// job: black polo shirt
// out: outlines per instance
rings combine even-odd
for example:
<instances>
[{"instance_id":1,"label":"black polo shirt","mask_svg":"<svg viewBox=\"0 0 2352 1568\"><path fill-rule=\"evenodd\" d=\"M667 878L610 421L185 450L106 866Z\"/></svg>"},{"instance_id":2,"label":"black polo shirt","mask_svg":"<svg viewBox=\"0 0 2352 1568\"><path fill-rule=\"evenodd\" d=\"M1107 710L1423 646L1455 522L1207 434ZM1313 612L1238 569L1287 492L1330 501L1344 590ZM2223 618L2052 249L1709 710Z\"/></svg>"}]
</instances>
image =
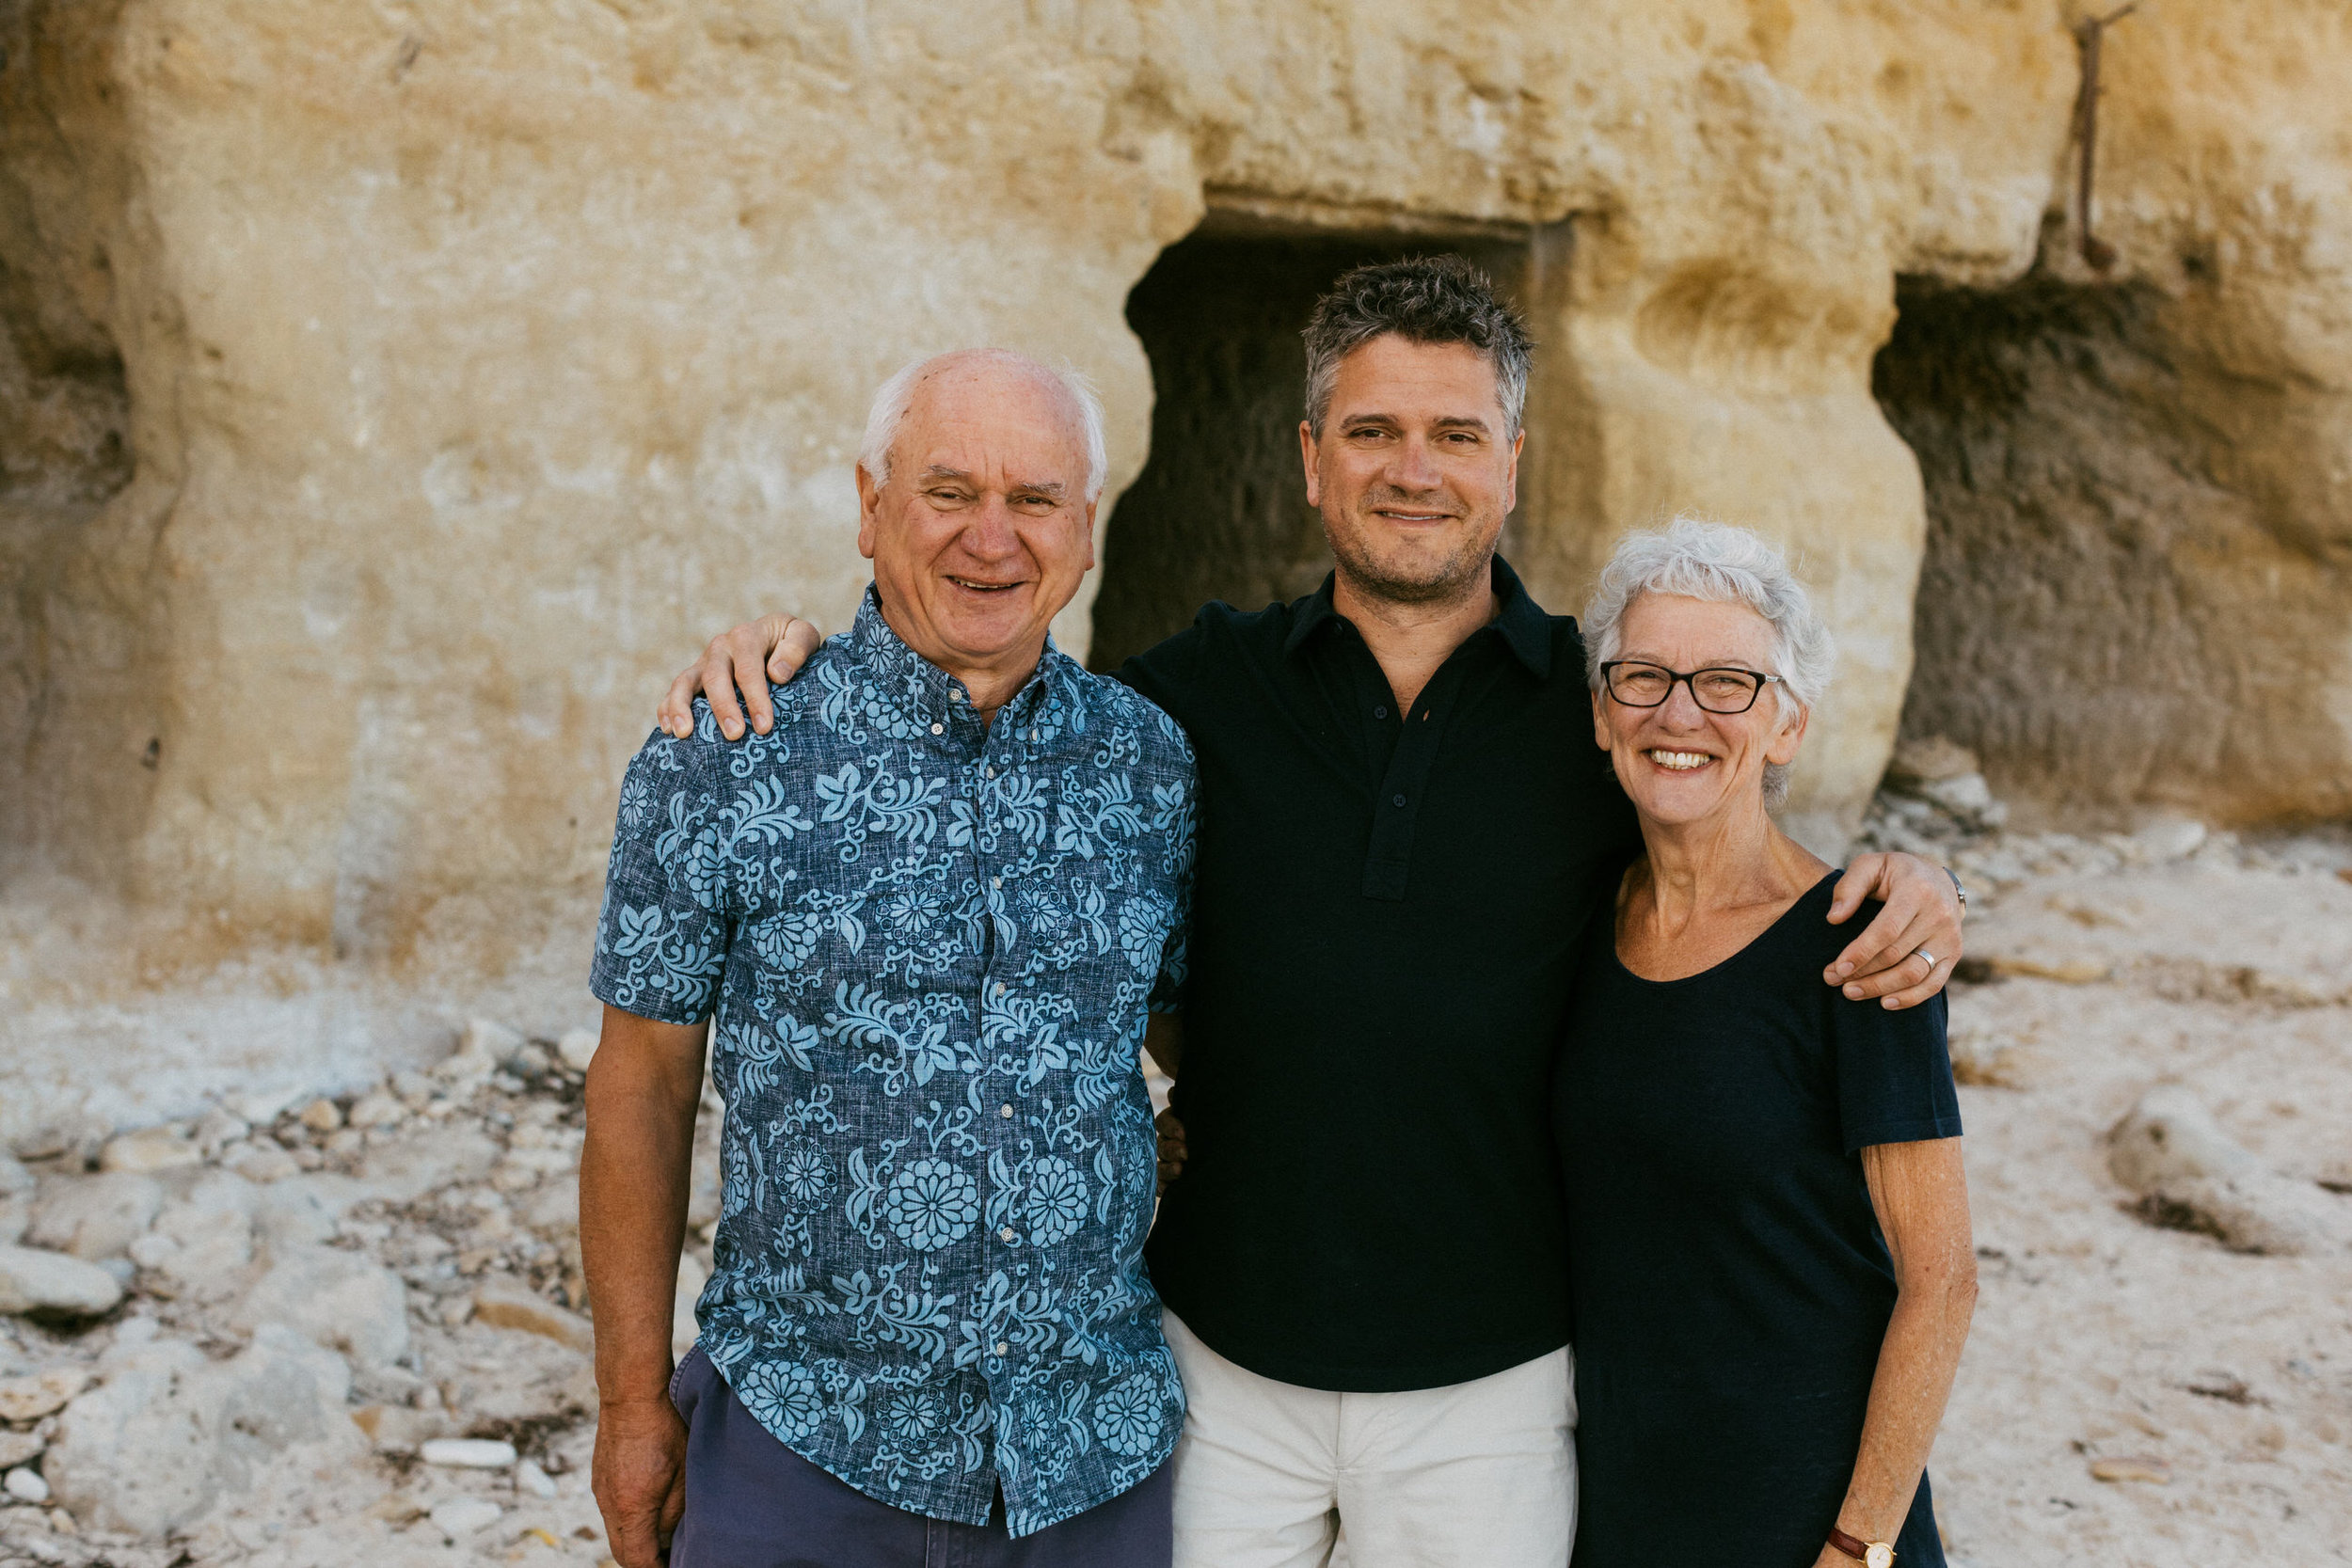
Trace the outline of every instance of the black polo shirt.
<instances>
[{"instance_id":1,"label":"black polo shirt","mask_svg":"<svg viewBox=\"0 0 2352 1568\"><path fill-rule=\"evenodd\" d=\"M1164 1300L1212 1349L1263 1376L1327 1390L1381 1391L1439 1386L1486 1376L1566 1342L1568 1302L1563 1212L1549 1127L1549 1081L1584 928L1640 840L1631 810L1593 740L1581 638L1572 620L1545 613L1499 558L1492 568L1501 613L1453 653L1406 715L1355 626L1334 611L1329 579L1314 595L1249 614L1213 603L1188 629L1129 661L1119 673L1186 728L1199 758L1199 857L1183 1062L1173 1101L1188 1131L1189 1164L1164 1200L1147 1255Z\"/></svg>"}]
</instances>

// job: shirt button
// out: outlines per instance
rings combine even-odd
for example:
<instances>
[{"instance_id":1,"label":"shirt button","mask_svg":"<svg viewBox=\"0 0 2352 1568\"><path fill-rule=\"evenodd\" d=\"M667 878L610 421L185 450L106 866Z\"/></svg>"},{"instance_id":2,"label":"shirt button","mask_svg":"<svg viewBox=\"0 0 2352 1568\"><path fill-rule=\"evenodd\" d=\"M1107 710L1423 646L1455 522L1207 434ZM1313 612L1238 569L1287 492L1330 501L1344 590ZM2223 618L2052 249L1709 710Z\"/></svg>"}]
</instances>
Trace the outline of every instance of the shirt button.
<instances>
[{"instance_id":1,"label":"shirt button","mask_svg":"<svg viewBox=\"0 0 2352 1568\"><path fill-rule=\"evenodd\" d=\"M995 776L996 771L993 767L991 765L983 768L984 777L992 779Z\"/></svg>"},{"instance_id":2,"label":"shirt button","mask_svg":"<svg viewBox=\"0 0 2352 1568\"><path fill-rule=\"evenodd\" d=\"M997 983L993 989L993 994L1000 999L1005 995L1007 988L1003 983Z\"/></svg>"},{"instance_id":3,"label":"shirt button","mask_svg":"<svg viewBox=\"0 0 2352 1568\"><path fill-rule=\"evenodd\" d=\"M1402 808L1407 804L1407 797L1401 793L1392 797L1392 802L1395 807Z\"/></svg>"},{"instance_id":4,"label":"shirt button","mask_svg":"<svg viewBox=\"0 0 2352 1568\"><path fill-rule=\"evenodd\" d=\"M945 727L943 723L935 722L930 726L930 733L935 736L943 735Z\"/></svg>"},{"instance_id":5,"label":"shirt button","mask_svg":"<svg viewBox=\"0 0 2352 1568\"><path fill-rule=\"evenodd\" d=\"M1003 883L1003 879L1001 876L996 876L992 878L992 886L996 889L1001 889ZM1398 803L1402 804L1402 799L1400 796Z\"/></svg>"},{"instance_id":6,"label":"shirt button","mask_svg":"<svg viewBox=\"0 0 2352 1568\"><path fill-rule=\"evenodd\" d=\"M1000 1358L1006 1356L1009 1353L1009 1347L1007 1341L996 1341L993 1348L993 1354Z\"/></svg>"},{"instance_id":7,"label":"shirt button","mask_svg":"<svg viewBox=\"0 0 2352 1568\"><path fill-rule=\"evenodd\" d=\"M1000 1110L1000 1117L1009 1119L1015 1116L1015 1108L1009 1103L1002 1106Z\"/></svg>"},{"instance_id":8,"label":"shirt button","mask_svg":"<svg viewBox=\"0 0 2352 1568\"><path fill-rule=\"evenodd\" d=\"M1374 708L1375 719L1384 720L1387 716L1388 710L1383 705Z\"/></svg>"},{"instance_id":9,"label":"shirt button","mask_svg":"<svg viewBox=\"0 0 2352 1568\"><path fill-rule=\"evenodd\" d=\"M1015 1241L1017 1233L1011 1227L1001 1227L998 1233L1000 1240L1009 1243ZM1000 1348L998 1354L1003 1354Z\"/></svg>"}]
</instances>

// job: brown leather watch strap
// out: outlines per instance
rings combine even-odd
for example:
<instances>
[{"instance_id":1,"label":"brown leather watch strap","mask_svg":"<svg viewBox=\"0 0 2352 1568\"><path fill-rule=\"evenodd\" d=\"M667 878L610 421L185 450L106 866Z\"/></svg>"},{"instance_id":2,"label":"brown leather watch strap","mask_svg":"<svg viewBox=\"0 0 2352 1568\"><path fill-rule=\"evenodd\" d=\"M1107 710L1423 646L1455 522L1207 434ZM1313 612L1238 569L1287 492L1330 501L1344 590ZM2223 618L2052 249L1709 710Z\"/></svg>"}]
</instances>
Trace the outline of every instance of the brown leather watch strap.
<instances>
[{"instance_id":1,"label":"brown leather watch strap","mask_svg":"<svg viewBox=\"0 0 2352 1568\"><path fill-rule=\"evenodd\" d=\"M1857 1561L1867 1561L1867 1544L1834 1526L1828 1533L1828 1544Z\"/></svg>"}]
</instances>

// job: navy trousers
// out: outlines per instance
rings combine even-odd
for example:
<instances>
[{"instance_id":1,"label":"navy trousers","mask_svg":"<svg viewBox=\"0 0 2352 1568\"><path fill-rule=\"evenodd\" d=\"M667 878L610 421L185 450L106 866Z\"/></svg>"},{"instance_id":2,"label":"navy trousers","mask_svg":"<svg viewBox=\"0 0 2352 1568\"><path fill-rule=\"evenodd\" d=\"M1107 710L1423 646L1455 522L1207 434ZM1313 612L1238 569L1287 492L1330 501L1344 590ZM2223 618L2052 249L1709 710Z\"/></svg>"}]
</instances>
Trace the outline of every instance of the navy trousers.
<instances>
[{"instance_id":1,"label":"navy trousers","mask_svg":"<svg viewBox=\"0 0 2352 1568\"><path fill-rule=\"evenodd\" d=\"M930 1518L872 1498L790 1450L753 1418L698 1347L679 1365L672 1396L689 1430L684 1512L670 1546L671 1568L1169 1568L1172 1556L1172 1462L1119 1497L1017 1541L1007 1536L1000 1495L986 1527Z\"/></svg>"}]
</instances>

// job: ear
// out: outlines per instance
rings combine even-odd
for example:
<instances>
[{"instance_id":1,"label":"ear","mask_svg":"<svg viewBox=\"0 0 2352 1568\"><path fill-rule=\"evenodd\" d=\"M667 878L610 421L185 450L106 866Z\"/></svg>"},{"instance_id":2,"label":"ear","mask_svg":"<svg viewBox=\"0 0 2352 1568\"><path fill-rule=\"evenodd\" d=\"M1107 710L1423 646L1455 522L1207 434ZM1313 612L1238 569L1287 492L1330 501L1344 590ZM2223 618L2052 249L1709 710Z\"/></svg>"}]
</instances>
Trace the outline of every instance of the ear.
<instances>
[{"instance_id":1,"label":"ear","mask_svg":"<svg viewBox=\"0 0 2352 1568\"><path fill-rule=\"evenodd\" d=\"M1591 695L1596 744L1605 752L1612 752L1613 737L1608 722L1605 693L1595 691Z\"/></svg>"},{"instance_id":2,"label":"ear","mask_svg":"<svg viewBox=\"0 0 2352 1568\"><path fill-rule=\"evenodd\" d=\"M1084 515L1084 524L1086 543L1086 557L1082 570L1090 572L1097 563L1095 523L1100 504L1098 497L1086 504Z\"/></svg>"},{"instance_id":3,"label":"ear","mask_svg":"<svg viewBox=\"0 0 2352 1568\"><path fill-rule=\"evenodd\" d=\"M1506 515L1516 508L1518 499L1517 479L1525 438L1525 432L1523 428L1512 441L1506 468L1503 511Z\"/></svg>"},{"instance_id":4,"label":"ear","mask_svg":"<svg viewBox=\"0 0 2352 1568\"><path fill-rule=\"evenodd\" d=\"M855 468L855 482L859 499L860 515L857 545L861 556L870 561L876 554L881 488L861 462Z\"/></svg>"},{"instance_id":5,"label":"ear","mask_svg":"<svg viewBox=\"0 0 2352 1568\"><path fill-rule=\"evenodd\" d=\"M1784 721L1766 749L1766 761L1779 765L1788 765L1796 757L1809 724L1809 710L1800 706L1791 719Z\"/></svg>"},{"instance_id":6,"label":"ear","mask_svg":"<svg viewBox=\"0 0 2352 1568\"><path fill-rule=\"evenodd\" d=\"M1308 503L1311 507L1319 508L1319 481L1317 441L1308 421L1301 420L1298 429L1302 462L1304 472Z\"/></svg>"}]
</instances>

